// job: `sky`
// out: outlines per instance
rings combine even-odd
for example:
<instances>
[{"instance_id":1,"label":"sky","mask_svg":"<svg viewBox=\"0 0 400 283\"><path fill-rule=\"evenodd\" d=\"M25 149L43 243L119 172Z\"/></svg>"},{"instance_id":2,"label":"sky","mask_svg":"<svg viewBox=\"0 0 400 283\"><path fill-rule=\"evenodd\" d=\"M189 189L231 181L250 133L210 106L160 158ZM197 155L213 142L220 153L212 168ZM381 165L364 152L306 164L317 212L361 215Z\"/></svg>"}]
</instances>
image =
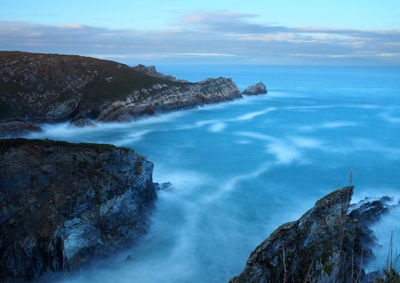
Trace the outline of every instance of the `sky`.
<instances>
[{"instance_id":1,"label":"sky","mask_svg":"<svg viewBox=\"0 0 400 283\"><path fill-rule=\"evenodd\" d=\"M211 0L193 1L171 0L167 1L157 0L146 1L134 0L79 0L59 1L39 0L0 0L0 50L16 50L32 52L74 54L115 60L129 64L257 64L358 65L400 65L400 0L338 0L334 1L320 0L282 0L278 1L260 0Z\"/></svg>"}]
</instances>

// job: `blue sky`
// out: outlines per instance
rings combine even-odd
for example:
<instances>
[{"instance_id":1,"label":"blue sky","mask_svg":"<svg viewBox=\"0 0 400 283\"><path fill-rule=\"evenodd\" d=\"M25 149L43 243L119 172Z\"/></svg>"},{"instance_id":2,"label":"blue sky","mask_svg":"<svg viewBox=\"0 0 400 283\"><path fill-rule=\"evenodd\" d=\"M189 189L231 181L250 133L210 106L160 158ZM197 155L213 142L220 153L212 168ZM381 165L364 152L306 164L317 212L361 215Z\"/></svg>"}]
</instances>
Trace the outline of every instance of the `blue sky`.
<instances>
[{"instance_id":1,"label":"blue sky","mask_svg":"<svg viewBox=\"0 0 400 283\"><path fill-rule=\"evenodd\" d=\"M194 64L206 63L231 64L301 64L400 65L400 0L333 1L315 0L296 1L292 0L272 1L267 0L193 1L172 0L168 1L154 0L150 1L128 0L111 1L97 0L78 1L20 0L0 0L0 49L87 55L116 60L132 64L139 63L155 64L159 63Z\"/></svg>"}]
</instances>

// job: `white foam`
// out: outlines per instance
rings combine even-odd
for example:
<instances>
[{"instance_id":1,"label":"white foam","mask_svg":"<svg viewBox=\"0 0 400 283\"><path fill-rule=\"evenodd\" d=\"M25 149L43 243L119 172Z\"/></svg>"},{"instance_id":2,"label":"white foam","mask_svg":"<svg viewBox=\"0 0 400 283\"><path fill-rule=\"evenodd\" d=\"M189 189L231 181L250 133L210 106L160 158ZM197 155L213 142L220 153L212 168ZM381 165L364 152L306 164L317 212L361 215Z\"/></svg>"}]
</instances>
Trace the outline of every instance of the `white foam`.
<instances>
[{"instance_id":1,"label":"white foam","mask_svg":"<svg viewBox=\"0 0 400 283\"><path fill-rule=\"evenodd\" d=\"M360 126L359 124L355 122L345 121L329 121L331 122L327 122L319 124L303 126L299 127L298 130L304 132L311 132L322 129L334 129L346 127L355 127Z\"/></svg>"},{"instance_id":2,"label":"white foam","mask_svg":"<svg viewBox=\"0 0 400 283\"><path fill-rule=\"evenodd\" d=\"M216 200L225 194L230 192L237 188L238 184L242 182L257 178L258 177L262 174L269 170L273 164L273 163L268 162L270 163L265 163L255 170L252 170L251 172L239 175L232 178L226 181L223 181L221 186L219 186L217 190L212 194L206 196L203 200L203 202L211 202Z\"/></svg>"},{"instance_id":3,"label":"white foam","mask_svg":"<svg viewBox=\"0 0 400 283\"><path fill-rule=\"evenodd\" d=\"M272 107L271 107L264 109L265 110L251 112L240 116L235 119L232 119L232 121L241 121L250 120L258 116L263 115L265 114L276 110L276 108Z\"/></svg>"},{"instance_id":4,"label":"white foam","mask_svg":"<svg viewBox=\"0 0 400 283\"><path fill-rule=\"evenodd\" d=\"M268 145L267 146L267 152L270 154L274 155L278 163L283 164L289 164L297 160L301 159L302 155L298 149L296 147L289 144L281 141L282 142L274 142Z\"/></svg>"},{"instance_id":5,"label":"white foam","mask_svg":"<svg viewBox=\"0 0 400 283\"><path fill-rule=\"evenodd\" d=\"M236 131L236 135L245 137L257 139L267 141L275 141L276 139L275 137L259 133L255 132L241 131L237 132Z\"/></svg>"},{"instance_id":6,"label":"white foam","mask_svg":"<svg viewBox=\"0 0 400 283\"><path fill-rule=\"evenodd\" d=\"M212 132L215 133L217 133L222 131L226 128L226 124L222 122L218 122L214 124L208 129Z\"/></svg>"},{"instance_id":7,"label":"white foam","mask_svg":"<svg viewBox=\"0 0 400 283\"><path fill-rule=\"evenodd\" d=\"M121 139L115 142L114 141L114 145L119 146L124 146L138 141L142 139L143 137L152 132L152 130L140 130L138 131L134 131L133 133L129 133L127 136L127 138Z\"/></svg>"},{"instance_id":8,"label":"white foam","mask_svg":"<svg viewBox=\"0 0 400 283\"><path fill-rule=\"evenodd\" d=\"M296 136L295 137L291 137L290 140L296 147L298 147L306 149L321 149L323 146L323 142L320 140L313 138Z\"/></svg>"}]
</instances>

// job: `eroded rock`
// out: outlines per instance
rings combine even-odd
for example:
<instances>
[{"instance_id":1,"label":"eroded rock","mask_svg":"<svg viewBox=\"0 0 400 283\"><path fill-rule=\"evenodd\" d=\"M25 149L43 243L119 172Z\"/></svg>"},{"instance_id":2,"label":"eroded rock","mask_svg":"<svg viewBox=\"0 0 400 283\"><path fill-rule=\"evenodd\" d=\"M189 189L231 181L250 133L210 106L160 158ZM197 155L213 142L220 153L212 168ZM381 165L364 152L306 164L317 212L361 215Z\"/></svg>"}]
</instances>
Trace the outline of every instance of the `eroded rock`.
<instances>
[{"instance_id":1,"label":"eroded rock","mask_svg":"<svg viewBox=\"0 0 400 283\"><path fill-rule=\"evenodd\" d=\"M155 185L152 180L153 164L130 149L118 148L110 145L92 144L75 144L45 140L10 139L0 141L0 273L1 282L12 282L19 279L28 280L36 279L48 271L60 271L73 269L87 262L96 256L107 256L125 245L130 245L146 232L148 218L156 198Z\"/></svg>"}]
</instances>

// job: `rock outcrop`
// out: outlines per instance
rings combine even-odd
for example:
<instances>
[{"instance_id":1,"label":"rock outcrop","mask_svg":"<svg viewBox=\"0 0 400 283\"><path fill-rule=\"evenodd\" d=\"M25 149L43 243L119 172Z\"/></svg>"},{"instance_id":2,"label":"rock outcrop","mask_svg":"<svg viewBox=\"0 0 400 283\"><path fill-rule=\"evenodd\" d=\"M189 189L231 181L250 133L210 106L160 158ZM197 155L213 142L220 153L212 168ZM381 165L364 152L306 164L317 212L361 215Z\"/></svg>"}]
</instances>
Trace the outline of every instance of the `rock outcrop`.
<instances>
[{"instance_id":1,"label":"rock outcrop","mask_svg":"<svg viewBox=\"0 0 400 283\"><path fill-rule=\"evenodd\" d=\"M22 135L26 134L30 132L42 132L42 129L38 126L32 123L25 121L21 119L14 119L16 120L11 120L9 121L5 120L1 122L0 123L0 135L1 137L1 133L7 133L7 135Z\"/></svg>"},{"instance_id":2,"label":"rock outcrop","mask_svg":"<svg viewBox=\"0 0 400 283\"><path fill-rule=\"evenodd\" d=\"M178 80L173 76L169 75L165 75L161 73L157 72L156 67L154 66L147 66L140 64L138 65L133 67L133 69L139 72L141 72L150 76L172 81L184 82L188 83L188 81L184 80Z\"/></svg>"},{"instance_id":3,"label":"rock outcrop","mask_svg":"<svg viewBox=\"0 0 400 283\"><path fill-rule=\"evenodd\" d=\"M231 283L248 282L366 282L374 278L369 278L364 269L367 261L372 255L372 248L375 242L373 232L367 227L379 218L382 214L388 211L387 197L373 201L365 200L356 207L350 207L350 202L353 192L353 185L334 192L316 202L315 206L303 215L299 220L282 225L276 230L252 252L242 273L230 280Z\"/></svg>"},{"instance_id":4,"label":"rock outcrop","mask_svg":"<svg viewBox=\"0 0 400 283\"><path fill-rule=\"evenodd\" d=\"M148 217L156 197L156 189L160 187L152 182L153 164L131 150L102 144L76 144L46 140L9 139L0 141L0 275L2 282L36 279L48 271L59 271L72 269L87 262L94 256L106 256L123 246L131 244L146 232Z\"/></svg>"},{"instance_id":5,"label":"rock outcrop","mask_svg":"<svg viewBox=\"0 0 400 283\"><path fill-rule=\"evenodd\" d=\"M100 113L95 120L100 121L128 121L135 117L146 115L151 115L157 112L162 112L192 108L198 105L211 104L231 100L242 97L236 85L229 79L220 77L216 79L209 79L193 84L186 84L183 86L168 86L164 84L156 84L149 88L144 88L126 97L125 101L118 101L105 105L100 109ZM143 97L140 99L135 99L138 97Z\"/></svg>"},{"instance_id":6,"label":"rock outcrop","mask_svg":"<svg viewBox=\"0 0 400 283\"><path fill-rule=\"evenodd\" d=\"M263 94L267 93L267 90L265 84L261 82L256 83L258 84L252 85L246 88L243 92L243 94L250 95L254 95Z\"/></svg>"},{"instance_id":7,"label":"rock outcrop","mask_svg":"<svg viewBox=\"0 0 400 283\"><path fill-rule=\"evenodd\" d=\"M71 122L70 125L77 127L84 127L89 126L93 127L96 126L95 123L88 119L82 118L81 119L77 119Z\"/></svg>"},{"instance_id":8,"label":"rock outcrop","mask_svg":"<svg viewBox=\"0 0 400 283\"><path fill-rule=\"evenodd\" d=\"M157 72L154 67L148 67L141 65L133 68L116 62L86 57L67 55L26 53L22 52L0 52L0 124L5 121L20 120L35 124L42 123L51 123L70 120L89 119L95 121L127 121L141 115L151 115L158 111L169 111L193 107L204 104L224 101L242 97L236 85L229 79L222 78L205 80L197 83L193 83L177 80L171 76L165 76ZM0 137L11 134L0 131Z\"/></svg>"}]
</instances>

